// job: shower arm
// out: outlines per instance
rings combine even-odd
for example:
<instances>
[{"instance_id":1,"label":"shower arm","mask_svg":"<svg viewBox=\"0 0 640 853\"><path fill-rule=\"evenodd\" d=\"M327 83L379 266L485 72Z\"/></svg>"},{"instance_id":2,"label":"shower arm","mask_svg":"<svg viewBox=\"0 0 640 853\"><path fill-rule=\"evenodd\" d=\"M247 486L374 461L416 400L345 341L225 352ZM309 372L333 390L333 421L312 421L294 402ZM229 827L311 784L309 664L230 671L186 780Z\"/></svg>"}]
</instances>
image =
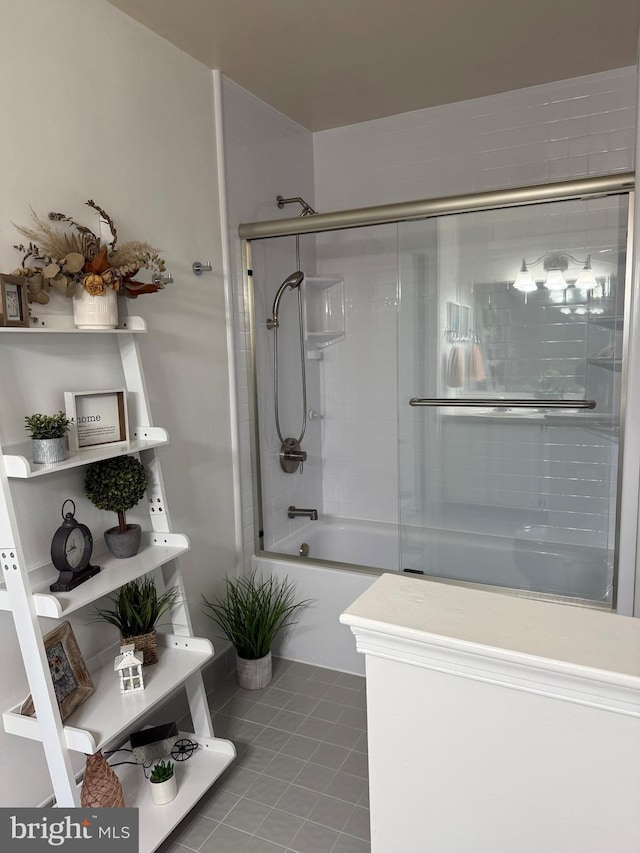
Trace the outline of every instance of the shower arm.
<instances>
[{"instance_id":1,"label":"shower arm","mask_svg":"<svg viewBox=\"0 0 640 853\"><path fill-rule=\"evenodd\" d=\"M283 209L285 205L295 203L299 204L303 207L300 216L302 217L310 215L316 215L317 211L310 206L305 200L300 197L283 198L283 196L279 195L277 197L277 205L279 209Z\"/></svg>"}]
</instances>

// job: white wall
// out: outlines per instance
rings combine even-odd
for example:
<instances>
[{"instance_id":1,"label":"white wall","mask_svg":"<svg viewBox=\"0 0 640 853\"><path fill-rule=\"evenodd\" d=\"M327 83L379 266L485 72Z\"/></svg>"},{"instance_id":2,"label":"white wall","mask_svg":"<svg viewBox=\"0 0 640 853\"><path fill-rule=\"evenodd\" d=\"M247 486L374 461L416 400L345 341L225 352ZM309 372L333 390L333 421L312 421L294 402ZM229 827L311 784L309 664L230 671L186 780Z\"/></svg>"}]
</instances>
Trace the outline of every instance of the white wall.
<instances>
[{"instance_id":1,"label":"white wall","mask_svg":"<svg viewBox=\"0 0 640 853\"><path fill-rule=\"evenodd\" d=\"M61 210L92 226L95 221L83 202L92 197L115 218L121 239L144 239L160 247L175 281L161 293L140 297L130 308L145 318L150 332L140 340L154 422L167 428L172 442L161 454L174 530L189 534L193 548L181 561L197 634L212 636L212 623L199 613L200 592L212 594L235 564L224 284L221 269L211 71L101 0L58 0L54 4L29 0L3 0L0 34L0 96L4 127L0 139L0 270L11 271L20 260L12 245L20 239L11 222L28 223L30 205L40 214ZM22 437L22 417L29 412L55 410L62 406L62 391L122 384L111 344L89 337L73 339L76 358L70 361L63 336L40 336L32 342L19 335L3 368L2 440ZM6 805L37 805L51 793L40 745L0 733L0 801ZM41 482L20 483L16 493L21 516L30 526L29 553L34 562L46 560L49 539L60 522L61 499L82 494L79 477L56 476ZM28 692L10 613L0 614L2 649L0 704L3 708L21 700ZM85 657L103 640L116 639L97 626L87 627L88 615L82 611L72 623ZM106 518L80 496L77 511L97 535L107 526ZM213 259L214 274L197 278L190 272L193 259ZM43 632L53 626L43 619Z\"/></svg>"},{"instance_id":2,"label":"white wall","mask_svg":"<svg viewBox=\"0 0 640 853\"><path fill-rule=\"evenodd\" d=\"M634 165L636 68L622 69L412 112L314 134L315 199L319 212L459 194L631 170ZM347 340L327 349L321 371L323 401L324 507L327 513L389 522L397 519L395 452L398 440L394 410L397 393L397 342L394 324L396 285L396 231L386 226L318 236L317 251L319 272L345 272Z\"/></svg>"},{"instance_id":3,"label":"white wall","mask_svg":"<svg viewBox=\"0 0 640 853\"><path fill-rule=\"evenodd\" d=\"M294 216L301 210L297 205L278 209L275 197L302 197L314 206L312 134L227 78L222 77L222 106L228 226L235 313L237 385L244 548L246 568L254 551L253 490L251 473L249 408L252 391L248 384L247 366L251 355L248 334L248 315L244 277L245 265L238 233L238 224L245 222ZM272 542L292 531L296 523L286 518L288 504L302 506L314 505L321 500L319 453L320 428L318 422L309 425L304 445L309 454L303 475L282 473L278 459L279 444L275 433L272 386L273 333L266 330L266 318L270 311L277 288L295 268L295 238L285 238L277 241L253 243L254 284L258 308L256 314L258 368L262 376L260 400L261 432L261 452L264 467L263 488L263 505L265 509L265 534ZM279 334L281 353L282 428L298 437L301 424L299 358L298 351L296 298L288 291L282 302L283 327ZM319 377L317 364L308 363L309 405L319 409ZM301 241L301 268L308 272L315 263L312 237Z\"/></svg>"}]
</instances>

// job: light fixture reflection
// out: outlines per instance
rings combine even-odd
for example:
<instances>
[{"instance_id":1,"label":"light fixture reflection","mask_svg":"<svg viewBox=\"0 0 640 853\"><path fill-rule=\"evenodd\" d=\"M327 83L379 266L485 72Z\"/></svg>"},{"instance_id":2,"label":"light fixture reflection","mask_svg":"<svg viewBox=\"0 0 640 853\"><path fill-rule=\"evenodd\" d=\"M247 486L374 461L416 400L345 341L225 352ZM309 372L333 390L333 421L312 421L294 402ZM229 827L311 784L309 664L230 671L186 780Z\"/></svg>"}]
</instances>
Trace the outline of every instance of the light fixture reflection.
<instances>
[{"instance_id":1,"label":"light fixture reflection","mask_svg":"<svg viewBox=\"0 0 640 853\"><path fill-rule=\"evenodd\" d=\"M581 260L566 252L550 252L532 261L527 262L523 257L520 269L512 285L514 289L524 293L532 292L538 288L530 268L542 261L546 276L544 283L544 287L552 292L565 291L569 283L565 277L571 261L581 267L580 271L569 276L570 280L575 279L575 287L583 291L592 291L599 286L591 265L591 255L587 256L586 260Z\"/></svg>"},{"instance_id":2,"label":"light fixture reflection","mask_svg":"<svg viewBox=\"0 0 640 853\"><path fill-rule=\"evenodd\" d=\"M537 285L531 273L528 268L524 258L523 257L521 268L513 284L515 289L525 293L531 292L537 289Z\"/></svg>"}]
</instances>

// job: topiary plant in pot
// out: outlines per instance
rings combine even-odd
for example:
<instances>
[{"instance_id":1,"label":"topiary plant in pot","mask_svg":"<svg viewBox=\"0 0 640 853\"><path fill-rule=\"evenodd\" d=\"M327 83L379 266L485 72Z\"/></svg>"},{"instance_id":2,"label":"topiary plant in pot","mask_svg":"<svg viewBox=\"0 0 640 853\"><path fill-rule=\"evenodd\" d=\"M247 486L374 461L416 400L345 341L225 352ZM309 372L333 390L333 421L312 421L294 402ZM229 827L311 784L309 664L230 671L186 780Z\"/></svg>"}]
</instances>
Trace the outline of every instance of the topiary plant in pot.
<instances>
[{"instance_id":1,"label":"topiary plant in pot","mask_svg":"<svg viewBox=\"0 0 640 853\"><path fill-rule=\"evenodd\" d=\"M37 413L25 417L25 429L31 433L32 441L32 461L39 464L63 461L67 455L67 445L66 434L72 421L67 418L63 412L59 412L53 415L48 415Z\"/></svg>"},{"instance_id":2,"label":"topiary plant in pot","mask_svg":"<svg viewBox=\"0 0 640 853\"><path fill-rule=\"evenodd\" d=\"M210 601L203 595L203 610L223 631L237 651L237 681L244 689L258 689L268 686L272 677L271 648L277 634L283 629L296 623L295 617L299 610L311 603L310 599L295 602L295 585L286 578L281 580L274 576L258 579L255 569L250 575L234 579L226 579L225 597Z\"/></svg>"},{"instance_id":3,"label":"topiary plant in pot","mask_svg":"<svg viewBox=\"0 0 640 853\"><path fill-rule=\"evenodd\" d=\"M161 618L176 602L179 592L176 587L171 587L159 595L153 578L145 577L131 581L119 588L118 592L108 598L113 608L95 608L95 621L105 621L119 629L121 641L134 644L136 651L144 652L144 666L158 662L156 626Z\"/></svg>"},{"instance_id":4,"label":"topiary plant in pot","mask_svg":"<svg viewBox=\"0 0 640 853\"><path fill-rule=\"evenodd\" d=\"M126 524L126 512L134 507L142 498L147 486L147 476L144 466L133 456L124 455L95 462L87 467L85 479L85 492L93 504L99 509L116 512L118 516L118 526L108 529L104 534L106 544L113 556L123 558L134 556L138 552L141 539L141 527L136 524Z\"/></svg>"}]
</instances>

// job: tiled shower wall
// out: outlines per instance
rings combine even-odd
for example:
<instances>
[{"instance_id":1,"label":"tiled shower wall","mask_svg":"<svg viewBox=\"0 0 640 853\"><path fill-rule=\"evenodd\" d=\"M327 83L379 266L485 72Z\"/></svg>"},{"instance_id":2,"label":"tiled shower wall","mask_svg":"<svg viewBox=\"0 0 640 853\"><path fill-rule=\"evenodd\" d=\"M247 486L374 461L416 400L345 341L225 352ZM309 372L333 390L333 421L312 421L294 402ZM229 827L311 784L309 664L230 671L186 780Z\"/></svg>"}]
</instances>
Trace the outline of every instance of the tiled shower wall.
<instances>
[{"instance_id":1,"label":"tiled shower wall","mask_svg":"<svg viewBox=\"0 0 640 853\"><path fill-rule=\"evenodd\" d=\"M636 68L627 68L414 112L314 134L314 161L317 210L324 211L473 192L633 170ZM355 273L358 246L367 244L359 231L318 238L317 258L320 271L346 272L346 340L331 347L322 366L323 399L324 507L326 513L392 522L397 520L397 485L392 460L398 440L394 407L397 390L397 339L390 317L394 306L378 301L381 285L387 298L394 292L395 234L374 239L374 229L369 229L374 252L360 273ZM362 340L372 353L371 361L351 351ZM379 404L373 403L368 390L374 387Z\"/></svg>"}]
</instances>

